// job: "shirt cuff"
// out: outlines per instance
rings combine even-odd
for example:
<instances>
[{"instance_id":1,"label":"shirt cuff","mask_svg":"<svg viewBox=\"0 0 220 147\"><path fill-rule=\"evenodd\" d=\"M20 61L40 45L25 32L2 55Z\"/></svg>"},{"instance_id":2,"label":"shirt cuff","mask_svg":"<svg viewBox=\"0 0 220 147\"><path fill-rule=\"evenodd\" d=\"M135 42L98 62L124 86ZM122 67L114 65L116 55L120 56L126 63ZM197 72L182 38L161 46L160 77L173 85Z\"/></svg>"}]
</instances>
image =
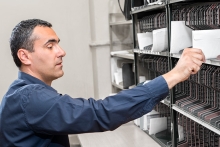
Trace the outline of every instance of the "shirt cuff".
<instances>
[{"instance_id":1,"label":"shirt cuff","mask_svg":"<svg viewBox=\"0 0 220 147\"><path fill-rule=\"evenodd\" d=\"M147 86L152 95L154 95L156 101L159 101L165 98L169 93L169 88L167 83L163 77L164 76L160 76L150 81L146 84L143 86Z\"/></svg>"}]
</instances>

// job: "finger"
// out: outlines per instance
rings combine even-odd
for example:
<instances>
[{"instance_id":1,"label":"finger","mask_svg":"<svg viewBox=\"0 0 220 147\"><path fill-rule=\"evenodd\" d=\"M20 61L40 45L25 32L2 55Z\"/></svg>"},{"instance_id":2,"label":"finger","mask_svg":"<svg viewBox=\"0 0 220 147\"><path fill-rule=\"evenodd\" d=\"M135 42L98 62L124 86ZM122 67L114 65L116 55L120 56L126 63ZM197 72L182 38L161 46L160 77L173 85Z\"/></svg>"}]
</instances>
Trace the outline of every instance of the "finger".
<instances>
[{"instance_id":1,"label":"finger","mask_svg":"<svg viewBox=\"0 0 220 147\"><path fill-rule=\"evenodd\" d=\"M202 61L204 60L204 56L202 52L202 54L197 53L193 53L192 52L191 57L196 59Z\"/></svg>"},{"instance_id":2,"label":"finger","mask_svg":"<svg viewBox=\"0 0 220 147\"><path fill-rule=\"evenodd\" d=\"M195 48L186 48L186 54L195 55L204 62L205 62L205 56L201 49ZM201 55L201 57L198 56Z\"/></svg>"},{"instance_id":3,"label":"finger","mask_svg":"<svg viewBox=\"0 0 220 147\"><path fill-rule=\"evenodd\" d=\"M204 53L202 51L203 60L201 61L206 62L206 59Z\"/></svg>"},{"instance_id":4,"label":"finger","mask_svg":"<svg viewBox=\"0 0 220 147\"><path fill-rule=\"evenodd\" d=\"M195 63L192 67L192 71L191 74L195 74L200 70L200 66L197 66Z\"/></svg>"},{"instance_id":5,"label":"finger","mask_svg":"<svg viewBox=\"0 0 220 147\"><path fill-rule=\"evenodd\" d=\"M200 67L203 63L203 61L196 58L192 58L192 62L198 66Z\"/></svg>"},{"instance_id":6,"label":"finger","mask_svg":"<svg viewBox=\"0 0 220 147\"><path fill-rule=\"evenodd\" d=\"M201 54L202 52L202 50L197 48L185 48L187 49L183 49L186 50L188 53L188 51L191 52L197 53Z\"/></svg>"},{"instance_id":7,"label":"finger","mask_svg":"<svg viewBox=\"0 0 220 147\"><path fill-rule=\"evenodd\" d=\"M201 55L201 59L204 63L205 61L205 56L202 50L201 49L197 49L198 53Z\"/></svg>"}]
</instances>

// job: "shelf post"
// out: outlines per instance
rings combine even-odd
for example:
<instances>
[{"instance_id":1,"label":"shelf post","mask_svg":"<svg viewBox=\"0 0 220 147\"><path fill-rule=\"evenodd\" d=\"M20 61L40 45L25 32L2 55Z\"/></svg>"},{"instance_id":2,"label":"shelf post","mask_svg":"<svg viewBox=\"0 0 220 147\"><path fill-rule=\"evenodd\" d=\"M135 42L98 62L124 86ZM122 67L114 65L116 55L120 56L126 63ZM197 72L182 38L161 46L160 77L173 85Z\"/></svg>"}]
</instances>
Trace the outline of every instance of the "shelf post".
<instances>
[{"instance_id":1,"label":"shelf post","mask_svg":"<svg viewBox=\"0 0 220 147\"><path fill-rule=\"evenodd\" d=\"M138 71L138 53L134 53L134 68L135 80L135 84L136 86L139 82L138 74L139 76ZM136 45L136 27L135 27L137 20L137 16L134 14L132 14L132 20L133 34L133 47L135 50L137 46Z\"/></svg>"}]
</instances>

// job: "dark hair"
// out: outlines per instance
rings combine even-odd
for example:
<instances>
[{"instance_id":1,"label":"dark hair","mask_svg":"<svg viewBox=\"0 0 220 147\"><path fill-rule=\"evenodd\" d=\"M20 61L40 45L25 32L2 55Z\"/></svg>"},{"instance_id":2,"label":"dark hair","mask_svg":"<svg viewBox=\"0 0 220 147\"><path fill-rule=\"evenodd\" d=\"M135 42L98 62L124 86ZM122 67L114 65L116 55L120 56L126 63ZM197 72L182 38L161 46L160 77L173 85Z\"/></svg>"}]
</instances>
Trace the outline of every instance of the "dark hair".
<instances>
[{"instance_id":1,"label":"dark hair","mask_svg":"<svg viewBox=\"0 0 220 147\"><path fill-rule=\"evenodd\" d=\"M22 48L27 50L31 52L33 52L34 51L33 46L33 44L35 40L34 36L33 38L32 35L33 31L36 26L38 26L53 27L51 26L53 25L48 22L38 19L27 19L29 20L24 20L17 24L13 30L10 38L10 42L11 54L13 57L15 63L17 67L21 67L21 62L17 55L18 50Z\"/></svg>"}]
</instances>

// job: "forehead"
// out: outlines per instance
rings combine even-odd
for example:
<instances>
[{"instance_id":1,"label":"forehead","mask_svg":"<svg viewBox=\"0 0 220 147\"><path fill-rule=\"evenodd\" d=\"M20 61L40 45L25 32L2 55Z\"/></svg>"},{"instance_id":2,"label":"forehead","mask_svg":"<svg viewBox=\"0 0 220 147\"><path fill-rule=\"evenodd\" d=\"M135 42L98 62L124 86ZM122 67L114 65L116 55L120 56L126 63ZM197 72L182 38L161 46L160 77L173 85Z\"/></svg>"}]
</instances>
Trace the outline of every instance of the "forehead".
<instances>
[{"instance_id":1,"label":"forehead","mask_svg":"<svg viewBox=\"0 0 220 147\"><path fill-rule=\"evenodd\" d=\"M58 37L53 29L48 27L42 26L36 26L33 31L32 36L36 38L37 40L41 39L39 40L43 39L41 40L47 39L45 40L52 39L58 40Z\"/></svg>"}]
</instances>

